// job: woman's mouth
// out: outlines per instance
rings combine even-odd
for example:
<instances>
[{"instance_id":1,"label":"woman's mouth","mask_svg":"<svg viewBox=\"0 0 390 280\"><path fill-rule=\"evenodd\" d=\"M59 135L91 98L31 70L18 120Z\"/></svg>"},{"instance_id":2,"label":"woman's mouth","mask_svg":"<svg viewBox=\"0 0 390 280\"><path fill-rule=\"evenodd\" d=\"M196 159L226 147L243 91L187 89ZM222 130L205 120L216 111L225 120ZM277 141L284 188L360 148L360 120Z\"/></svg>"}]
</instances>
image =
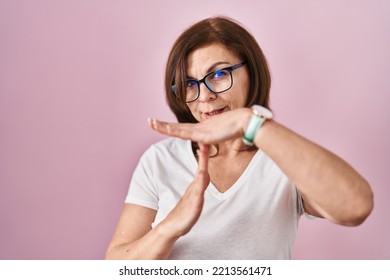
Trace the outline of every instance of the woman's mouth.
<instances>
[{"instance_id":1,"label":"woman's mouth","mask_svg":"<svg viewBox=\"0 0 390 280\"><path fill-rule=\"evenodd\" d=\"M227 107L223 107L222 109L219 109L204 113L204 114L206 118L207 119L211 118L216 115L223 113Z\"/></svg>"}]
</instances>

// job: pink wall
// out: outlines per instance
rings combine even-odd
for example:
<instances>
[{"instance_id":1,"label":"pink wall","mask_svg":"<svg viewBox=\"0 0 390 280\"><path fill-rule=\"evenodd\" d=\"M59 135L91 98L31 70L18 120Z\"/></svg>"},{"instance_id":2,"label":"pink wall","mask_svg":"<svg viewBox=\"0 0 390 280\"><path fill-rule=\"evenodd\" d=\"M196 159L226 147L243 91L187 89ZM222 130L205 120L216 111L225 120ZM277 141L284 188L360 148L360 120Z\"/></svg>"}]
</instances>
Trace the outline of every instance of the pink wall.
<instances>
[{"instance_id":1,"label":"pink wall","mask_svg":"<svg viewBox=\"0 0 390 280\"><path fill-rule=\"evenodd\" d=\"M326 221L302 219L294 252L295 259L390 259L390 190L388 186L390 179L390 112L387 108L390 103L390 3L384 0L348 1L313 1L307 0L287 1L197 1L190 4L184 1L98 1L2 0L0 4L0 259L101 259L117 222L132 172L142 151L161 137L148 129L146 119L151 116L169 120L174 119L165 104L162 85L165 60L173 40L188 25L205 17L222 14L236 18L252 31L267 55L273 75L272 106L279 121L307 137L332 150L348 161L368 179L375 192L375 210L364 225L354 228L336 226Z\"/></svg>"}]
</instances>

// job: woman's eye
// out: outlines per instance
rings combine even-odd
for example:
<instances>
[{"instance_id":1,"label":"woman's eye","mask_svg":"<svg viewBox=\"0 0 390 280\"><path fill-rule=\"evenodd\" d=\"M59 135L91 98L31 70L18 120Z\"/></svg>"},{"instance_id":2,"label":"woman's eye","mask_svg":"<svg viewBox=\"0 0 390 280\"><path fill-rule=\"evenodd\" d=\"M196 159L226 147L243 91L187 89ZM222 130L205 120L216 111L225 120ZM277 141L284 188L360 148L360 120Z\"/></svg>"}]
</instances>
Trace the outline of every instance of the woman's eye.
<instances>
[{"instance_id":1,"label":"woman's eye","mask_svg":"<svg viewBox=\"0 0 390 280\"><path fill-rule=\"evenodd\" d=\"M212 74L210 78L213 80L219 80L223 79L228 75L228 71L224 70L221 70L214 72L213 75Z\"/></svg>"},{"instance_id":2,"label":"woman's eye","mask_svg":"<svg viewBox=\"0 0 390 280\"><path fill-rule=\"evenodd\" d=\"M197 86L197 83L195 81L189 80L187 82L187 88L192 88Z\"/></svg>"}]
</instances>

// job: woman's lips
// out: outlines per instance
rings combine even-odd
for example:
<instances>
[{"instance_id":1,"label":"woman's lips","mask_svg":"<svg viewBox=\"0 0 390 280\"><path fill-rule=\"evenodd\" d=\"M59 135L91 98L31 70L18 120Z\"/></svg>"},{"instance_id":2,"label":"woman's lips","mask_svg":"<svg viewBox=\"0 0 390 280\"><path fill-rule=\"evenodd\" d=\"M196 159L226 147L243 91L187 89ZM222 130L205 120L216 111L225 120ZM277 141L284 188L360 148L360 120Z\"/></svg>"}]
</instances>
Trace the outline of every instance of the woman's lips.
<instances>
[{"instance_id":1,"label":"woman's lips","mask_svg":"<svg viewBox=\"0 0 390 280\"><path fill-rule=\"evenodd\" d=\"M207 119L211 118L216 115L223 113L227 107L223 107L223 108L204 113L204 114L206 118Z\"/></svg>"}]
</instances>

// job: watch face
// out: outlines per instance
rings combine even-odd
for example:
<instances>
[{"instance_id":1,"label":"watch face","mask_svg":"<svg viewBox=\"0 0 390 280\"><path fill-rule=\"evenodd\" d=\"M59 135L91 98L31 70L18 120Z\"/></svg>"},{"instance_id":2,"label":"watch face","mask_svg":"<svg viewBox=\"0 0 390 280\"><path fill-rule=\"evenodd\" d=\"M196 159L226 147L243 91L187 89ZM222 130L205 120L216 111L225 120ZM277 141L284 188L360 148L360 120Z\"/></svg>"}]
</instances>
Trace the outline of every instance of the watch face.
<instances>
[{"instance_id":1,"label":"watch face","mask_svg":"<svg viewBox=\"0 0 390 280\"><path fill-rule=\"evenodd\" d=\"M266 119L271 119L273 116L272 112L268 109L259 105L253 105L252 108L253 110L257 111L259 115Z\"/></svg>"}]
</instances>

